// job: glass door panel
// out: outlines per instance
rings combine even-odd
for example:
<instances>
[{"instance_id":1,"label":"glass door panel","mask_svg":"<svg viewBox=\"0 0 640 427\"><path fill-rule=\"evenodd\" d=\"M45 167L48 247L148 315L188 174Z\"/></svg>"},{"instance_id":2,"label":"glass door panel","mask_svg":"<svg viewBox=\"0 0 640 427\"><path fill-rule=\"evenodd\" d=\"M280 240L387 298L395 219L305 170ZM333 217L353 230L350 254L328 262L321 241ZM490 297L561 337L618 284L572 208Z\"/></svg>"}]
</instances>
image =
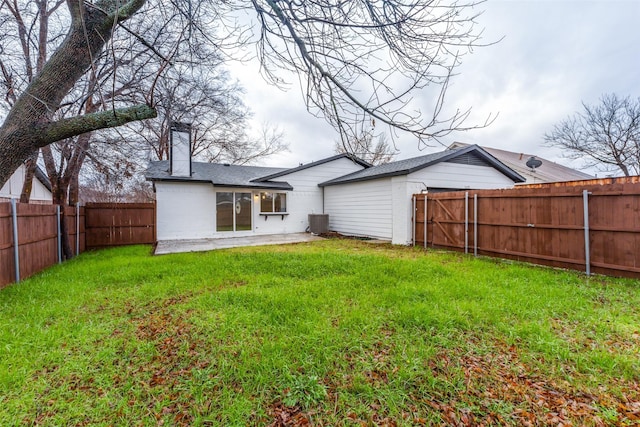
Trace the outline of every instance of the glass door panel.
<instances>
[{"instance_id":1,"label":"glass door panel","mask_svg":"<svg viewBox=\"0 0 640 427\"><path fill-rule=\"evenodd\" d=\"M252 230L252 193L235 193L235 231Z\"/></svg>"},{"instance_id":2,"label":"glass door panel","mask_svg":"<svg viewBox=\"0 0 640 427\"><path fill-rule=\"evenodd\" d=\"M216 231L220 232L229 231L233 231L234 212L233 193L231 192L216 192Z\"/></svg>"}]
</instances>

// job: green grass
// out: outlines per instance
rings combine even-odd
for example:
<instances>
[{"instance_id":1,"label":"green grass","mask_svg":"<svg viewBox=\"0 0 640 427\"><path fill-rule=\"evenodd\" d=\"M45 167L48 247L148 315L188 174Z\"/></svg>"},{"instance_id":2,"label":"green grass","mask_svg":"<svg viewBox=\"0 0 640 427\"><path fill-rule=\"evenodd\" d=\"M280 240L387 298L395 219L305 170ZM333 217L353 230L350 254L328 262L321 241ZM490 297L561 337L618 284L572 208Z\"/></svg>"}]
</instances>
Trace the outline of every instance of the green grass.
<instances>
[{"instance_id":1,"label":"green grass","mask_svg":"<svg viewBox=\"0 0 640 427\"><path fill-rule=\"evenodd\" d=\"M635 425L640 415L640 289L637 281L588 277L575 273L442 252L342 240L329 240L316 243L152 257L149 247L137 246L89 253L0 292L0 425L302 425L307 422L317 425L514 425L571 422L575 425Z\"/></svg>"}]
</instances>

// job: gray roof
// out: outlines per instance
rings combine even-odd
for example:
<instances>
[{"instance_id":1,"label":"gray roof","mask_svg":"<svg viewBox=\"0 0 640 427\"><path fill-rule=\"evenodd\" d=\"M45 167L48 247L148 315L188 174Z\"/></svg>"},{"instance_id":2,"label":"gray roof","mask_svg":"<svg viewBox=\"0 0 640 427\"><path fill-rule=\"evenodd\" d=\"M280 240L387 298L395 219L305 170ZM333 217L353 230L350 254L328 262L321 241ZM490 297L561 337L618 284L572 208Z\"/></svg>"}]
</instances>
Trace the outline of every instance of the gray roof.
<instances>
[{"instance_id":1,"label":"gray roof","mask_svg":"<svg viewBox=\"0 0 640 427\"><path fill-rule=\"evenodd\" d=\"M327 186L353 182L363 181L387 177L405 175L414 172L441 162L450 161L467 154L471 153L478 157L483 163L496 169L511 179L515 182L525 182L523 177L499 161L484 150L476 145L459 148L460 149L448 150L403 160L392 162L355 172L351 174L321 183L320 186Z\"/></svg>"},{"instance_id":2,"label":"gray roof","mask_svg":"<svg viewBox=\"0 0 640 427\"><path fill-rule=\"evenodd\" d=\"M270 180L274 178L283 176L306 169L327 163L337 160L341 158L346 158L352 161L357 164L367 168L371 167L372 165L350 154L343 153L317 161L306 164L293 168L289 169L285 169L267 176L261 177L253 181L265 181Z\"/></svg>"},{"instance_id":3,"label":"gray roof","mask_svg":"<svg viewBox=\"0 0 640 427\"><path fill-rule=\"evenodd\" d=\"M169 175L169 161L151 161L145 174L146 179L153 181L177 181L200 182L209 182L216 186L272 189L293 190L292 186L288 183L283 181L266 181L254 182L257 178L278 173L287 170L282 168L275 168L233 165L214 163L192 162L192 173L191 177L177 177Z\"/></svg>"},{"instance_id":4,"label":"gray roof","mask_svg":"<svg viewBox=\"0 0 640 427\"><path fill-rule=\"evenodd\" d=\"M537 155L534 156L542 161L542 165L533 171L525 163L534 155L521 152L513 152L505 150L488 147L481 147L486 151L495 157L506 165L520 174L527 179L527 183L542 182L558 182L580 180L591 179L595 178L590 175L548 160ZM468 144L456 142L449 147L452 148L466 147Z\"/></svg>"}]
</instances>

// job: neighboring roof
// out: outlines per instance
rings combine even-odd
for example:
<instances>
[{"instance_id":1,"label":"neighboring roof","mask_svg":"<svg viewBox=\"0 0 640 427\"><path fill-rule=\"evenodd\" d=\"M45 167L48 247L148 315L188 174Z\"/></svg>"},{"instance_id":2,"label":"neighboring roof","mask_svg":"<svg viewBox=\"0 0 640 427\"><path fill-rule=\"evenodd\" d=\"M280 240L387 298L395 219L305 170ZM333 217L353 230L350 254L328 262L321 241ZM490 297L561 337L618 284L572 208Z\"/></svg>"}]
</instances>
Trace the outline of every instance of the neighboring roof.
<instances>
[{"instance_id":1,"label":"neighboring roof","mask_svg":"<svg viewBox=\"0 0 640 427\"><path fill-rule=\"evenodd\" d=\"M441 162L447 162L454 161L464 156L466 160L470 160L469 155L476 157L476 162L478 161L488 166L493 167L511 179L515 182L524 182L526 179L505 165L481 148L474 145L452 150L447 150L418 157L392 162L358 171L345 176L321 183L320 186L328 186L352 182L364 181L386 177L406 175Z\"/></svg>"},{"instance_id":2,"label":"neighboring roof","mask_svg":"<svg viewBox=\"0 0 640 427\"><path fill-rule=\"evenodd\" d=\"M271 179L283 176L306 169L317 166L337 160L342 158L346 158L357 164L367 168L371 167L372 165L352 155L344 153L346 154L340 154L327 158L317 161L306 164L293 168L289 169L285 169L275 173L255 179L254 182L261 182L271 180Z\"/></svg>"},{"instance_id":3,"label":"neighboring roof","mask_svg":"<svg viewBox=\"0 0 640 427\"><path fill-rule=\"evenodd\" d=\"M192 162L192 173L191 177L177 177L169 175L169 161L151 161L145 173L146 180L156 181L177 181L200 182L208 182L218 186L273 189L292 190L292 186L286 182L280 181L254 182L255 179L268 175L273 175L286 169L280 168L275 168L233 165L214 163Z\"/></svg>"},{"instance_id":4,"label":"neighboring roof","mask_svg":"<svg viewBox=\"0 0 640 427\"><path fill-rule=\"evenodd\" d=\"M505 150L488 147L482 147L485 151L489 153L506 165L526 178L528 183L535 182L559 182L590 179L594 178L593 176L559 164L536 155L519 152L513 152ZM533 156L542 161L542 165L533 171L525 163ZM456 149L469 146L469 144L459 142L455 142L448 148Z\"/></svg>"}]
</instances>

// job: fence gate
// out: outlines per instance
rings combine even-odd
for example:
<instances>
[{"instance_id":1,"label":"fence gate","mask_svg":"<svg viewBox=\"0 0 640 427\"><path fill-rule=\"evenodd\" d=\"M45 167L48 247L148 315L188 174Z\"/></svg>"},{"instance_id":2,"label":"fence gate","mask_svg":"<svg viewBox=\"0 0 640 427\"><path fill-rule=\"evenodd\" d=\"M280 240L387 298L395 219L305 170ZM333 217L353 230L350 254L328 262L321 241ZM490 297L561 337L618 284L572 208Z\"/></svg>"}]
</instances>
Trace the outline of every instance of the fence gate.
<instances>
[{"instance_id":1,"label":"fence gate","mask_svg":"<svg viewBox=\"0 0 640 427\"><path fill-rule=\"evenodd\" d=\"M465 249L465 227L467 223L465 216L467 210L465 193L456 193L443 198L427 198L427 225L428 229L427 238L427 244L433 246L451 247Z\"/></svg>"}]
</instances>

